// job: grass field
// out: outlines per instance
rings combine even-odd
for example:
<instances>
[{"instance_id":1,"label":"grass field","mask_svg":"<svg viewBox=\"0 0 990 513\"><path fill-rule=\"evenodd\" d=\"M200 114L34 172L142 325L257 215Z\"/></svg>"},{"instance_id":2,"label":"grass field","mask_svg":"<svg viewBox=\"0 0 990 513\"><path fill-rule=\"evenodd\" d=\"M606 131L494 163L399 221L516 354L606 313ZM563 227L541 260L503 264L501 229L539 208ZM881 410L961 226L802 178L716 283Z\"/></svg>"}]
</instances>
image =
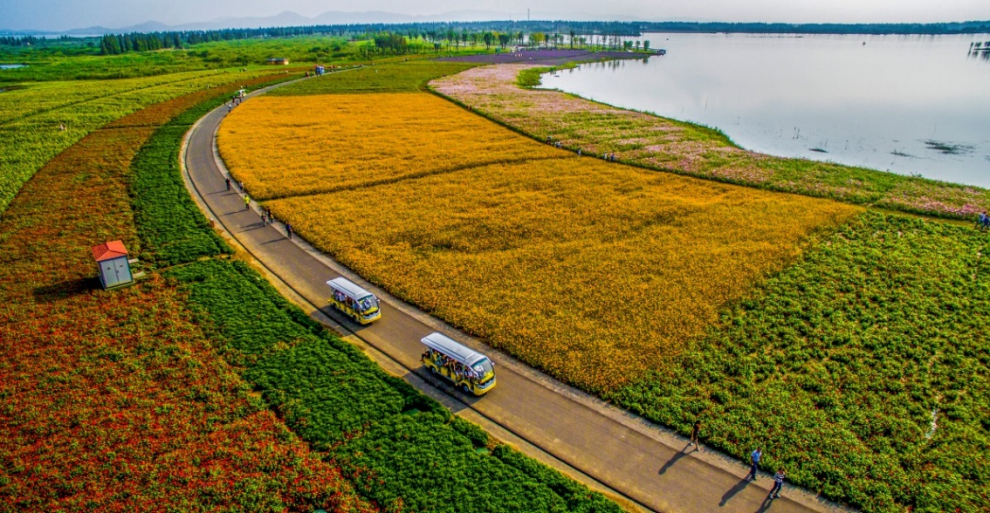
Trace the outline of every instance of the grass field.
<instances>
[{"instance_id":1,"label":"grass field","mask_svg":"<svg viewBox=\"0 0 990 513\"><path fill-rule=\"evenodd\" d=\"M19 193L0 222L0 279L11 286L0 289L0 399L0 510L58 510L105 509L195 511L455 511L620 511L610 500L488 438L481 429L457 418L403 381L386 374L358 350L329 333L280 296L249 266L229 258L231 250L220 240L192 202L178 172L179 144L191 124L242 85L261 85L248 81L186 95L148 107L93 131L43 167ZM148 276L137 285L107 293L97 289L89 246L121 238ZM458 503L469 491L484 500Z\"/></svg>"},{"instance_id":2,"label":"grass field","mask_svg":"<svg viewBox=\"0 0 990 513\"><path fill-rule=\"evenodd\" d=\"M985 328L990 311L990 239L984 234L965 227L869 212L843 227L798 263L771 279L723 315L720 322L682 354L664 362L653 374L609 396L615 403L686 433L699 416L708 442L742 459L758 445L766 447L766 468L787 467L790 480L871 511L982 511L990 504L990 335Z\"/></svg>"},{"instance_id":3,"label":"grass field","mask_svg":"<svg viewBox=\"0 0 990 513\"><path fill-rule=\"evenodd\" d=\"M366 66L343 73L331 73L317 79L298 83L273 91L270 96L318 95L332 93L360 92L369 93L394 92L415 92L424 89L429 81L444 76L461 72L476 66L477 64L465 63L439 62L418 59L407 62L388 62L371 66Z\"/></svg>"},{"instance_id":4,"label":"grass field","mask_svg":"<svg viewBox=\"0 0 990 513\"><path fill-rule=\"evenodd\" d=\"M232 173L257 199L281 198L265 204L279 217L291 221L299 233L373 281L567 381L591 390L614 389L680 350L684 342L714 320L719 308L740 296L757 281L794 260L811 234L839 223L859 210L831 202L764 192L610 165L538 144L426 93L388 93L262 98L245 103L223 123L219 144ZM357 219L375 228L371 230L341 230L334 220Z\"/></svg>"},{"instance_id":5,"label":"grass field","mask_svg":"<svg viewBox=\"0 0 990 513\"><path fill-rule=\"evenodd\" d=\"M409 93L378 95L370 94L307 96L303 102L297 97L264 97L247 102L227 116L218 134L221 153L233 176L244 183L253 196L259 199L269 199L325 192L493 163L516 162L533 159L573 158L571 153L532 143L507 130L478 117L467 115L457 106L428 94ZM315 83L323 79L309 79L302 84Z\"/></svg>"},{"instance_id":6,"label":"grass field","mask_svg":"<svg viewBox=\"0 0 990 513\"><path fill-rule=\"evenodd\" d=\"M523 88L516 83L519 73L533 66L513 65L477 68L432 82L431 88L496 120L542 140L549 136L564 143L565 147L591 154L615 153L622 161L649 168L767 189L835 199L855 204L874 205L897 210L954 218L974 218L977 213L990 208L990 191L976 187L964 186L866 169L814 161L773 157L739 149L717 130L608 106L556 91Z\"/></svg>"},{"instance_id":7,"label":"grass field","mask_svg":"<svg viewBox=\"0 0 990 513\"><path fill-rule=\"evenodd\" d=\"M988 505L987 409L990 402L989 341L981 325L990 307L986 270L987 236L962 225L874 213L836 203L685 178L586 159L566 158L478 167L271 201L266 204L308 239L374 282L533 364L643 416L686 433L699 417L705 442L743 460L758 444L766 449L764 469L787 468L790 481L867 511L978 511ZM876 181L837 194L854 203L883 203L880 196L919 182L879 173ZM573 116L592 127L575 135L609 142L625 133L608 106L592 105L603 110ZM725 144L719 133L673 124L656 138L687 129L683 147ZM554 114L534 120L555 131L554 119L568 119L571 104L542 104ZM348 230L339 219L367 218L375 230ZM706 150L692 157L698 166L726 163ZM364 128L353 123L349 137L362 138Z\"/></svg>"},{"instance_id":8,"label":"grass field","mask_svg":"<svg viewBox=\"0 0 990 513\"><path fill-rule=\"evenodd\" d=\"M831 202L767 193L601 163L591 159L568 158L511 165L496 165L350 191L272 201L267 204L278 217L291 221L297 232L371 281L568 382L596 391L613 389L682 350L686 341L716 319L718 309L743 295L756 282L796 259L810 234L837 225L858 209ZM330 219L361 219L374 230L344 230Z\"/></svg>"},{"instance_id":9,"label":"grass field","mask_svg":"<svg viewBox=\"0 0 990 513\"><path fill-rule=\"evenodd\" d=\"M155 274L138 286L109 293L98 290L89 246L120 238L133 250L139 247L132 214L127 175L134 156L160 123L191 105L180 100L133 114L94 132L47 164L19 194L0 222L0 381L0 509L7 511L149 510L210 511L225 509L260 511L325 507L334 511L368 511L373 509L355 493L339 469L321 459L252 394L236 370L226 363L186 308L183 293Z\"/></svg>"},{"instance_id":10,"label":"grass field","mask_svg":"<svg viewBox=\"0 0 990 513\"><path fill-rule=\"evenodd\" d=\"M249 72L206 72L184 73L130 80L53 82L32 83L21 89L0 93L0 214L4 209L25 182L47 162L92 131L110 122L148 106L197 91L229 85L241 85L273 72L269 69Z\"/></svg>"}]
</instances>

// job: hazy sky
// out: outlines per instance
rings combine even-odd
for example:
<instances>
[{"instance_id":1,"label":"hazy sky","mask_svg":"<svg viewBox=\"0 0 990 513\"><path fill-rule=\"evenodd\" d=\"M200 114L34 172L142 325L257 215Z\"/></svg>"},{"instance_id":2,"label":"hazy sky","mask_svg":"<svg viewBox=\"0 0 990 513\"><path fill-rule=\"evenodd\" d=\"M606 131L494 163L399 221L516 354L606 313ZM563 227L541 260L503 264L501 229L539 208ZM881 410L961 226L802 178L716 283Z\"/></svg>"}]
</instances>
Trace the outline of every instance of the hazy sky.
<instances>
[{"instance_id":1,"label":"hazy sky","mask_svg":"<svg viewBox=\"0 0 990 513\"><path fill-rule=\"evenodd\" d=\"M990 19L990 1L986 0L539 0L503 0L496 2L483 2L475 0L419 0L413 1L377 0L279 0L0 0L0 29L30 29L57 30L101 25L113 29L152 20L172 24L212 20L219 17L270 16L288 10L307 16L315 16L327 11L385 11L395 13L429 15L455 11L476 10L506 13L522 19L527 8L546 17L568 19L568 13L584 13L610 19L636 18L650 20L755 21L811 22L924 22L982 20Z\"/></svg>"}]
</instances>

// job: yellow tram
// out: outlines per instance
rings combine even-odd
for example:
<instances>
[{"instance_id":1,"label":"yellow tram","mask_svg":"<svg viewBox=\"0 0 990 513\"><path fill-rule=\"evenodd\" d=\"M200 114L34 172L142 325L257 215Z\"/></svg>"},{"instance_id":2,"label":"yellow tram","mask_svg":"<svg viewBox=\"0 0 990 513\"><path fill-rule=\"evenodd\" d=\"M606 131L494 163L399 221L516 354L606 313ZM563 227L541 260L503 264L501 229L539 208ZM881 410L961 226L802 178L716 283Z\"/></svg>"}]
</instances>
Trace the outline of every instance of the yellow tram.
<instances>
[{"instance_id":1,"label":"yellow tram","mask_svg":"<svg viewBox=\"0 0 990 513\"><path fill-rule=\"evenodd\" d=\"M379 303L375 296L354 283L341 277L326 282L332 290L332 297L328 299L328 303L356 322L362 325L367 325L381 317L381 311Z\"/></svg>"},{"instance_id":2,"label":"yellow tram","mask_svg":"<svg viewBox=\"0 0 990 513\"><path fill-rule=\"evenodd\" d=\"M432 373L442 376L464 391L477 396L481 396L491 391L496 386L496 379L494 369L494 362L485 356L439 333L434 332L420 340L428 349L422 354L421 361Z\"/></svg>"}]
</instances>

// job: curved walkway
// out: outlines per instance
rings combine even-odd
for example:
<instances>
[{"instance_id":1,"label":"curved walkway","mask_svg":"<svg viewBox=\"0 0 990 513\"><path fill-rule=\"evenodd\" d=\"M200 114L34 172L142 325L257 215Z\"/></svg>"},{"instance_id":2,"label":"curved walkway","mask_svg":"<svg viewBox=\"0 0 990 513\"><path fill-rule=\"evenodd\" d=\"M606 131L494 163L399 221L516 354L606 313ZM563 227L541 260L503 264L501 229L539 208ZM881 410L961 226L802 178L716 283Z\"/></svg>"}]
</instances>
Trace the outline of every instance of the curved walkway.
<instances>
[{"instance_id":1,"label":"curved walkway","mask_svg":"<svg viewBox=\"0 0 990 513\"><path fill-rule=\"evenodd\" d=\"M208 218L218 221L217 225L267 269L276 286L316 317L364 349L387 370L398 375L468 419L477 422L495 436L624 503L627 508L675 512L714 511L739 512L771 511L782 512L838 511L842 510L808 493L785 485L784 497L773 501L765 500L772 480L765 473L754 483L742 480L748 469L735 460L714 452L686 449L686 439L552 379L492 349L374 287L302 241L287 239L282 226L264 225L255 209L245 210L243 197L235 191L226 191L224 180L227 172L216 149L215 135L228 109L222 106L201 119L188 133L182 159L187 185ZM472 398L451 389L422 370L418 360L423 348L418 340L432 331L441 331L488 354L498 363L499 387L483 398ZM358 326L326 309L327 280L343 275L372 291L382 299L383 319L367 327Z\"/></svg>"}]
</instances>

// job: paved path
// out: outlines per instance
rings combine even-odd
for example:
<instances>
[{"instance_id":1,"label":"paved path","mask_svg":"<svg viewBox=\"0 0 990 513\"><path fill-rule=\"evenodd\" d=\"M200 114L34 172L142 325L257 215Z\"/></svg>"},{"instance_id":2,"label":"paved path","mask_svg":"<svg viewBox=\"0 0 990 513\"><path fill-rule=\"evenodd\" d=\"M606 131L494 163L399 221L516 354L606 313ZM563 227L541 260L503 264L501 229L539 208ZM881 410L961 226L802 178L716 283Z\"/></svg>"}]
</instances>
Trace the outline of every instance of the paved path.
<instances>
[{"instance_id":1,"label":"paved path","mask_svg":"<svg viewBox=\"0 0 990 513\"><path fill-rule=\"evenodd\" d=\"M333 323L351 334L348 338L367 348L371 356L430 395L442 398L456 413L489 426L528 453L615 497L628 507L671 512L725 511L749 513L759 511L790 512L834 511L838 509L804 492L786 486L783 499L765 501L771 481L765 474L754 484L742 480L747 468L736 461L710 451L685 451L685 439L552 379L487 347L370 285L303 242L287 239L281 226L264 226L254 208L245 211L243 199L236 191L225 191L224 170L215 148L215 133L227 111L226 106L207 115L189 132L184 157L187 183L206 215L218 221L234 240L251 254L298 299L302 298L316 317L325 319L330 310L325 307L329 291L325 282L342 274L370 289L382 299L382 320L364 328L338 316ZM422 371L418 359L423 349L419 339L432 331L441 331L489 354L498 364L498 388L480 400L453 390Z\"/></svg>"}]
</instances>

